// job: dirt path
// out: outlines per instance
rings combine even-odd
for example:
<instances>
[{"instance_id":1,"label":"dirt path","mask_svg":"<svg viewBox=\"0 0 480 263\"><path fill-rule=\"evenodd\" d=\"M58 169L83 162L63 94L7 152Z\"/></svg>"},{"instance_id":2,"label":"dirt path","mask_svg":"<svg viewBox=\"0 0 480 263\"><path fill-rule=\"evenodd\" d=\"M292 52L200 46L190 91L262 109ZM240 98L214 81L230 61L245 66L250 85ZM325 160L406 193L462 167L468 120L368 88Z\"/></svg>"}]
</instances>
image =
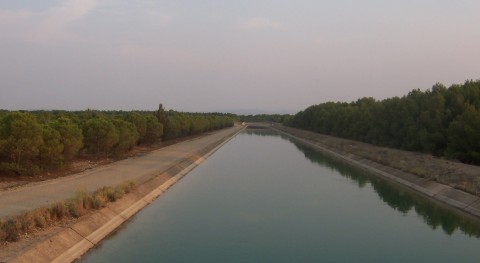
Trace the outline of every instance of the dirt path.
<instances>
[{"instance_id":1,"label":"dirt path","mask_svg":"<svg viewBox=\"0 0 480 263\"><path fill-rule=\"evenodd\" d=\"M28 184L19 188L0 192L0 218L19 214L26 211L39 207L44 206L56 201L63 200L69 197L76 191L83 189L92 191L104 186L108 186L117 185L127 180L132 180L139 184L166 170L180 161L191 156L194 153L242 128L242 125L233 127L210 133L200 137L165 147L142 156L127 159L68 176L51 180Z\"/></svg>"}]
</instances>

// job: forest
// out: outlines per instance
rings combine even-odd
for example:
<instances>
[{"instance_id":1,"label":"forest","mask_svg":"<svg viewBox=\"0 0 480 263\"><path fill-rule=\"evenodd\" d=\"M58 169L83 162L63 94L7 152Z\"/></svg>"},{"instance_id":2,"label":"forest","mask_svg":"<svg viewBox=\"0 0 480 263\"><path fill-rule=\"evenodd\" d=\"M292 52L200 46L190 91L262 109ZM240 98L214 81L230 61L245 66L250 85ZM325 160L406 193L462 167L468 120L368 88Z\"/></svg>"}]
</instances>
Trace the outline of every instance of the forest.
<instances>
[{"instance_id":1,"label":"forest","mask_svg":"<svg viewBox=\"0 0 480 263\"><path fill-rule=\"evenodd\" d=\"M480 80L469 80L462 84L454 84L448 87L438 83L424 92L418 89L413 90L403 97L395 97L377 101L373 98L362 98L350 103L342 102L328 102L311 106L299 112L285 123L290 126L339 137L361 141L376 145L427 153L460 161L473 164L480 164Z\"/></svg>"},{"instance_id":2,"label":"forest","mask_svg":"<svg viewBox=\"0 0 480 263\"><path fill-rule=\"evenodd\" d=\"M285 123L289 121L289 120L292 116L288 114L259 114L255 115L239 115L238 118L241 122L268 122Z\"/></svg>"},{"instance_id":3,"label":"forest","mask_svg":"<svg viewBox=\"0 0 480 263\"><path fill-rule=\"evenodd\" d=\"M94 158L117 157L129 151L135 146L141 144L152 144L163 140L167 140L233 126L234 120L231 115L216 113L184 113L171 110L166 112L160 104L158 111L98 111L94 110L78 111L0 111L0 174L21 175L34 175L44 171L55 170L68 164L79 155L86 155Z\"/></svg>"}]
</instances>

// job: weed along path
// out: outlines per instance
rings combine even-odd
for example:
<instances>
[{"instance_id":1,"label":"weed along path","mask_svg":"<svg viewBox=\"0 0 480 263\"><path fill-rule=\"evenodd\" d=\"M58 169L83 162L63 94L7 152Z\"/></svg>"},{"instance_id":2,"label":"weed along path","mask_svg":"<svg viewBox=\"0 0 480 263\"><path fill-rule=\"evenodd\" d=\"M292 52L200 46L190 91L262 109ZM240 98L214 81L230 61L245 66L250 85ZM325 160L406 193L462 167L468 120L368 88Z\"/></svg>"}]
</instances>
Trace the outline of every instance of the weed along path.
<instances>
[{"instance_id":1,"label":"weed along path","mask_svg":"<svg viewBox=\"0 0 480 263\"><path fill-rule=\"evenodd\" d=\"M72 196L73 193L79 190L93 191L104 186L113 186L118 185L127 180L132 180L138 185L165 171L170 168L187 159L202 156L204 152L210 150L244 127L240 126L235 126L223 130L212 132L200 137L168 146L141 156L127 159L69 176L27 185L23 186L19 188L0 192L0 218L17 215L35 208L45 206L57 201L64 200Z\"/></svg>"}]
</instances>

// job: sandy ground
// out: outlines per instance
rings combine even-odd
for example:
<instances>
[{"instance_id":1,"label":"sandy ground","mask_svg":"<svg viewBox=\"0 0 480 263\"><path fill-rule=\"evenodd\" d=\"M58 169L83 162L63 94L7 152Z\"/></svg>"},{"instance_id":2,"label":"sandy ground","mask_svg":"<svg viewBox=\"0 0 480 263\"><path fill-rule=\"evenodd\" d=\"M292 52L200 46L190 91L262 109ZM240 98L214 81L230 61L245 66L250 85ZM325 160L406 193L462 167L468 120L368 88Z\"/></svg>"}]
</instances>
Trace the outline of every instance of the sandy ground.
<instances>
[{"instance_id":1,"label":"sandy ground","mask_svg":"<svg viewBox=\"0 0 480 263\"><path fill-rule=\"evenodd\" d=\"M405 151L383 147L380 147L364 143L320 134L304 130L287 127L280 125L275 125L275 127L286 132L311 141L332 150L344 155L354 155L388 166L432 180L475 195L480 196L480 166L467 165L459 162L435 157L431 155Z\"/></svg>"}]
</instances>

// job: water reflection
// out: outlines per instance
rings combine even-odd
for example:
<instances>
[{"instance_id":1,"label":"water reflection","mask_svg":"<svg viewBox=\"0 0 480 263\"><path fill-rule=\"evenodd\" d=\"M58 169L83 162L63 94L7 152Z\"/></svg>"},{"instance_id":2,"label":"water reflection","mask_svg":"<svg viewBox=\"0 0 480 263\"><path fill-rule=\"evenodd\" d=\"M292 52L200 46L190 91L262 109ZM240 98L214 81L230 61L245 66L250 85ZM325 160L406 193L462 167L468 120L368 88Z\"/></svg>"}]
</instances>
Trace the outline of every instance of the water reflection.
<instances>
[{"instance_id":1,"label":"water reflection","mask_svg":"<svg viewBox=\"0 0 480 263\"><path fill-rule=\"evenodd\" d=\"M313 163L329 168L350 179L357 184L361 188L370 185L382 200L392 208L404 214L408 213L413 209L423 220L428 225L433 229L441 228L446 234L451 235L458 229L469 236L480 237L480 221L460 213L434 203L425 198L411 192L392 185L391 183L370 174L360 169L356 168L341 161L327 156L320 153L313 148L289 137L271 130L245 130L246 134L257 136L271 136L280 137L290 142L295 145L297 149L303 153L305 157Z\"/></svg>"}]
</instances>

